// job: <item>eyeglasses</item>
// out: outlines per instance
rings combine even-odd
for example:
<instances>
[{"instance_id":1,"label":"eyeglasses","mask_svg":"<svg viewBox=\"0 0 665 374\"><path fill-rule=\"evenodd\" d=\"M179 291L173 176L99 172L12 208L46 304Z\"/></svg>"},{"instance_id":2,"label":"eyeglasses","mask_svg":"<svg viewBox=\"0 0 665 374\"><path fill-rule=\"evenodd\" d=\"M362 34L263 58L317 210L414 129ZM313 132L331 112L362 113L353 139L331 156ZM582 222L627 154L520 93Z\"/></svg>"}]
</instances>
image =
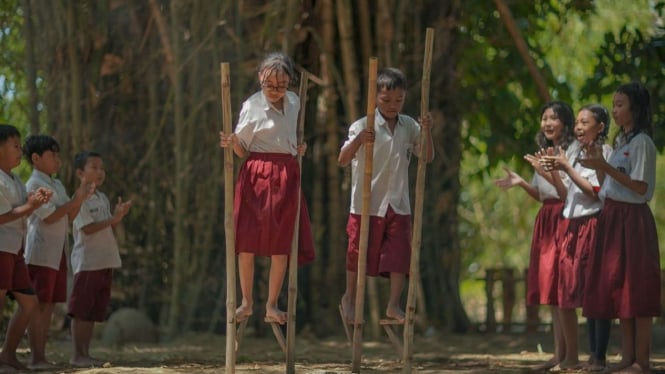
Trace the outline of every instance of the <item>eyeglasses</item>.
<instances>
[{"instance_id":1,"label":"eyeglasses","mask_svg":"<svg viewBox=\"0 0 665 374\"><path fill-rule=\"evenodd\" d=\"M261 82L261 87L269 91L285 92L288 88L288 82L283 83L276 86L271 84L264 81L265 82Z\"/></svg>"}]
</instances>

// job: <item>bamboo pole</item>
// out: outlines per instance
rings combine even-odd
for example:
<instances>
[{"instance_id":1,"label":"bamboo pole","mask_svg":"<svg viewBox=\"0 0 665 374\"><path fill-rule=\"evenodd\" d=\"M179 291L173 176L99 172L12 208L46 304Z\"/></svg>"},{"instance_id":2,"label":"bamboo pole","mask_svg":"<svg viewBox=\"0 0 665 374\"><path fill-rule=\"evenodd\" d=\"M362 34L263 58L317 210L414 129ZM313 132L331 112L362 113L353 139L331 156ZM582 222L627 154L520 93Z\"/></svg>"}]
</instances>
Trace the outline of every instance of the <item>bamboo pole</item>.
<instances>
[{"instance_id":1,"label":"bamboo pole","mask_svg":"<svg viewBox=\"0 0 665 374\"><path fill-rule=\"evenodd\" d=\"M224 150L224 178L225 208L224 221L226 245L226 264L227 286L226 310L227 314L226 341L226 352L225 373L230 374L235 373L236 351L236 269L235 242L235 235L233 213L234 195L234 156L232 147L226 147ZM224 62L221 65L221 88L223 123L223 132L229 135L232 131L232 119L230 89L230 69L228 63Z\"/></svg>"},{"instance_id":2,"label":"bamboo pole","mask_svg":"<svg viewBox=\"0 0 665 374\"><path fill-rule=\"evenodd\" d=\"M417 283L420 277L419 269L421 238L424 197L425 177L428 145L426 132L421 129L420 140L420 151L418 163L415 193L414 221L411 244L410 277L408 289L407 304L403 337L404 342L402 355L403 365L403 373L411 373L412 367L414 324L414 319L416 307L417 289ZM434 32L433 28L427 28L425 46L421 90L421 119L429 113L429 93Z\"/></svg>"},{"instance_id":3,"label":"bamboo pole","mask_svg":"<svg viewBox=\"0 0 665 374\"><path fill-rule=\"evenodd\" d=\"M296 215L293 235L289 263L288 294L287 319L287 327L286 350L287 362L286 373L291 374L295 373L295 343L296 317L298 269L298 252L299 226L301 203L301 189L300 184L302 180L302 156L299 152L297 156L300 170L300 176ZM300 77L299 95L300 101L300 107L298 120L297 139L297 145L303 144L304 134L304 123L307 98L308 72L302 71Z\"/></svg>"},{"instance_id":4,"label":"bamboo pole","mask_svg":"<svg viewBox=\"0 0 665 374\"><path fill-rule=\"evenodd\" d=\"M366 276L366 264L369 230L369 213L371 193L371 185L373 169L373 143L364 144L365 162L363 181L362 204L357 277L354 324L352 351L352 373L359 373L362 347L362 331L364 316L364 299ZM374 131L377 70L378 61L376 57L370 57L369 64L368 97L366 127L369 131Z\"/></svg>"}]
</instances>

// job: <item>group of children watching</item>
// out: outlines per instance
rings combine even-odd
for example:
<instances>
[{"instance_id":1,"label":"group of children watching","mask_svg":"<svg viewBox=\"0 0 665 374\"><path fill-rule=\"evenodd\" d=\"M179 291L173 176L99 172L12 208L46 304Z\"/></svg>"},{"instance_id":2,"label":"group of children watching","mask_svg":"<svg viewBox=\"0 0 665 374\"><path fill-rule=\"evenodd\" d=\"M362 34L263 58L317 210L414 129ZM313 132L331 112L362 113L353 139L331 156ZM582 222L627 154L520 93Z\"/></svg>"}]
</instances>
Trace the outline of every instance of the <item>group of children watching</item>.
<instances>
[{"instance_id":1,"label":"group of children watching","mask_svg":"<svg viewBox=\"0 0 665 374\"><path fill-rule=\"evenodd\" d=\"M555 346L553 358L536 369L543 370L558 366L560 370L585 369L590 371L650 373L651 319L660 315L660 259L655 221L648 204L654 194L657 151L651 137L651 106L649 91L638 81L618 86L613 98L611 114L619 130L612 147L605 143L610 123L609 111L597 103L582 107L575 118L569 105L560 101L548 103L541 112L541 130L536 138L541 151L525 156L536 172L531 184L506 168L507 176L495 182L501 188L520 186L531 196L543 204L536 218L532 242L527 283L527 303L531 305L551 305ZM622 333L621 362L607 367L606 357L612 319L619 319ZM589 361L583 365L579 363L577 337L577 307L587 319L589 343Z\"/></svg>"},{"instance_id":2,"label":"group of children watching","mask_svg":"<svg viewBox=\"0 0 665 374\"><path fill-rule=\"evenodd\" d=\"M121 263L117 243L111 228L120 223L132 204L119 199L112 215L107 196L99 190L105 179L104 163L100 154L88 150L75 155L74 168L80 183L71 199L62 183L54 177L61 166L59 145L53 137L45 135L30 135L24 145L20 145L20 133L13 125L0 124L0 311L3 310L6 295L16 300L18 305L9 323L0 355L0 370L50 369L55 365L47 360L45 352L48 333L55 304L67 301L67 262L66 251L69 228L72 222L74 242L70 264L75 275L68 303L68 315L72 318L71 325L73 348L70 364L81 367L98 365L102 362L91 357L89 351L94 322L105 320L110 297L112 269L120 267ZM17 359L16 350L27 328L31 354L30 362L26 365ZM25 185L12 170L20 164L23 154L34 170Z\"/></svg>"}]
</instances>

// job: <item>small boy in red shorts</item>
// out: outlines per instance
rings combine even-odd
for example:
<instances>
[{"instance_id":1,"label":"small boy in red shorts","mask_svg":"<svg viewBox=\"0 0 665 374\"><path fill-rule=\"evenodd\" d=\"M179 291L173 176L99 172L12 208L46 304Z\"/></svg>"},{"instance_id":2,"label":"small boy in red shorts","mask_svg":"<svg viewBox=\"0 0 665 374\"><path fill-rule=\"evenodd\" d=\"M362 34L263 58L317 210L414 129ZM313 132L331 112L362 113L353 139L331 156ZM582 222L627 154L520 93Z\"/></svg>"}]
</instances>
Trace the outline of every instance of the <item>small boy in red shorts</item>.
<instances>
[{"instance_id":1,"label":"small boy in red shorts","mask_svg":"<svg viewBox=\"0 0 665 374\"><path fill-rule=\"evenodd\" d=\"M51 369L54 365L48 362L45 355L46 341L53 311L56 303L66 302L67 284L67 265L65 247L69 224L78 213L82 203L94 192L94 184L82 183L71 200L68 196L64 186L59 180L53 177L60 168L59 145L53 137L46 135L32 135L27 138L23 147L23 153L34 170L26 183L26 188L29 193L43 187L54 192L50 201L37 209L28 217L27 234L25 244L25 259L39 304L28 327L31 353L31 357L28 367L34 370Z\"/></svg>"},{"instance_id":2,"label":"small boy in red shorts","mask_svg":"<svg viewBox=\"0 0 665 374\"><path fill-rule=\"evenodd\" d=\"M411 155L422 156L429 162L434 158L431 134L431 114L427 114L420 125L411 117L400 113L404 105L407 85L405 76L399 69L385 68L380 71L377 77L376 107L374 129L366 129L367 118L363 117L351 125L348 138L341 149L338 161L341 166L352 165L352 186L350 211L347 227L349 240L346 265L347 275L346 289L340 307L347 323L354 321L360 227L362 204L362 180L365 161L365 144L373 142L373 168L371 186L370 216L366 274L370 276L385 276L390 278L390 293L386 312L387 317L404 323L404 312L400 305L400 298L410 267L411 214L408 185L408 167ZM426 155L419 155L421 131L425 131Z\"/></svg>"},{"instance_id":3,"label":"small boy in red shorts","mask_svg":"<svg viewBox=\"0 0 665 374\"><path fill-rule=\"evenodd\" d=\"M121 267L121 262L118 247L112 228L119 224L130 209L131 201L123 202L120 197L112 215L109 201L104 193L97 189L83 203L73 223L74 245L71 258L71 263L74 276L74 283L68 306L68 313L72 318L71 330L72 334L73 351L70 363L75 366L83 367L99 365L103 362L90 357L89 348L92 337L94 322L105 321L107 307L110 299L112 276L112 269ZM77 154L74 161L76 175L82 182L93 183L98 188L102 185L105 179L104 163L100 154L88 150Z\"/></svg>"},{"instance_id":4,"label":"small boy in red shorts","mask_svg":"<svg viewBox=\"0 0 665 374\"><path fill-rule=\"evenodd\" d=\"M0 124L0 311L4 309L5 296L9 295L17 301L19 305L7 328L6 336L0 354L0 371L27 370L26 366L17 359L16 350L37 305L37 299L34 293L23 255L23 243L25 235L26 219L33 211L49 201L52 192L44 188L40 188L29 194L20 180L11 170L20 164L22 153L20 143L20 134L14 126L4 124Z\"/></svg>"}]
</instances>

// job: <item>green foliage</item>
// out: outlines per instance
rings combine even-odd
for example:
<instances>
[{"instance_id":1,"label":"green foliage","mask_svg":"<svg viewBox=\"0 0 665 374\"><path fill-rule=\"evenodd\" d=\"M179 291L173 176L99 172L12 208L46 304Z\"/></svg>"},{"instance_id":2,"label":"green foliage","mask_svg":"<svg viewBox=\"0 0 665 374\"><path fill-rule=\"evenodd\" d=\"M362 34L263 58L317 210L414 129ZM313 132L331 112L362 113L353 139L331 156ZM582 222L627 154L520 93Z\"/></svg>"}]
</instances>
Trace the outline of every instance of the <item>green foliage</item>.
<instances>
[{"instance_id":1,"label":"green foliage","mask_svg":"<svg viewBox=\"0 0 665 374\"><path fill-rule=\"evenodd\" d=\"M471 270L497 266L514 266L522 269L527 265L533 220L540 205L521 191L502 191L494 186L493 180L503 176L504 165L525 176L531 176L532 172L520 157L535 150L533 139L539 128L538 109L542 103L515 47L499 18L498 12L469 13L460 31L467 42L461 62L464 101L468 104L462 135L464 150L460 174L462 189L458 211L460 216L460 235L464 266ZM601 0L594 1L542 1L510 3L511 10L546 81L550 84L552 96L572 103L574 108L590 102L600 102L611 109L611 95L619 84L635 79L644 82L650 89L654 102L655 142L662 148L665 142L665 30L662 22L665 2ZM651 203L659 228L665 227L665 215L657 207L665 197L665 180L657 178L656 194ZM662 170L665 157L659 156L657 170ZM471 2L467 11L484 5ZM661 235L660 244L662 249L665 242Z\"/></svg>"}]
</instances>

